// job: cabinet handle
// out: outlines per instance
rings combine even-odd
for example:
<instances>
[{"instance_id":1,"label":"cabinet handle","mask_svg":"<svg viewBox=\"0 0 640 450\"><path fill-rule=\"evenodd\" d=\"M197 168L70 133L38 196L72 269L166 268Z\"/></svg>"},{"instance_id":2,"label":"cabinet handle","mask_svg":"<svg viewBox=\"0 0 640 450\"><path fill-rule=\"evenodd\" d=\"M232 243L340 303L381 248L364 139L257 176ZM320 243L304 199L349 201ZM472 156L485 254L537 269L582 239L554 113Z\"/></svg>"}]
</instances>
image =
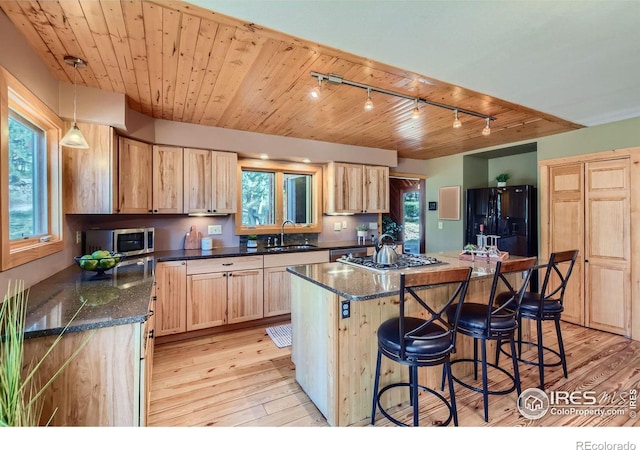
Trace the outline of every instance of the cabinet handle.
<instances>
[{"instance_id":1,"label":"cabinet handle","mask_svg":"<svg viewBox=\"0 0 640 450\"><path fill-rule=\"evenodd\" d=\"M187 263L183 262L182 261L181 265L185 265Z\"/></svg>"},{"instance_id":2,"label":"cabinet handle","mask_svg":"<svg viewBox=\"0 0 640 450\"><path fill-rule=\"evenodd\" d=\"M148 212L151 213L154 211L151 209L149 209Z\"/></svg>"},{"instance_id":3,"label":"cabinet handle","mask_svg":"<svg viewBox=\"0 0 640 450\"><path fill-rule=\"evenodd\" d=\"M156 213L159 211L156 209L154 209L153 212Z\"/></svg>"},{"instance_id":4,"label":"cabinet handle","mask_svg":"<svg viewBox=\"0 0 640 450\"><path fill-rule=\"evenodd\" d=\"M153 339L154 337L154 331L156 330L151 330L148 335L149 339Z\"/></svg>"},{"instance_id":5,"label":"cabinet handle","mask_svg":"<svg viewBox=\"0 0 640 450\"><path fill-rule=\"evenodd\" d=\"M152 301L157 301L157 297L155 294L152 298Z\"/></svg>"},{"instance_id":6,"label":"cabinet handle","mask_svg":"<svg viewBox=\"0 0 640 450\"><path fill-rule=\"evenodd\" d=\"M222 263L222 266L230 266L234 264L233 262L229 263Z\"/></svg>"},{"instance_id":7,"label":"cabinet handle","mask_svg":"<svg viewBox=\"0 0 640 450\"><path fill-rule=\"evenodd\" d=\"M234 275L231 273L229 273L228 276L231 277Z\"/></svg>"},{"instance_id":8,"label":"cabinet handle","mask_svg":"<svg viewBox=\"0 0 640 450\"><path fill-rule=\"evenodd\" d=\"M150 317L154 316L155 313L154 310L150 310L149 313L148 317Z\"/></svg>"},{"instance_id":9,"label":"cabinet handle","mask_svg":"<svg viewBox=\"0 0 640 450\"><path fill-rule=\"evenodd\" d=\"M227 277L227 273L225 273L227 272L223 273L223 277Z\"/></svg>"},{"instance_id":10,"label":"cabinet handle","mask_svg":"<svg viewBox=\"0 0 640 450\"><path fill-rule=\"evenodd\" d=\"M207 211L208 212L210 212L208 213L212 212L209 208Z\"/></svg>"}]
</instances>

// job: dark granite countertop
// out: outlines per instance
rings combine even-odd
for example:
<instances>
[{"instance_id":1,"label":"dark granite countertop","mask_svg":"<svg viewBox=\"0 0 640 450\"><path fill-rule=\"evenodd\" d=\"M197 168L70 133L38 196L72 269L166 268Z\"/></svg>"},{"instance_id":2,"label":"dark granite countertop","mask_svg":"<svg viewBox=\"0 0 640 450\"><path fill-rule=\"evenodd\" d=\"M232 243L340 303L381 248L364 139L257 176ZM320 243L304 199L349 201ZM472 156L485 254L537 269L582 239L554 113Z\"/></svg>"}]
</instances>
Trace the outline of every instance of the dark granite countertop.
<instances>
[{"instance_id":1,"label":"dark granite countertop","mask_svg":"<svg viewBox=\"0 0 640 450\"><path fill-rule=\"evenodd\" d=\"M27 338L59 334L79 309L79 313L70 325L66 332L72 332L146 321L150 297L154 280L154 258L149 257L132 259L107 272L101 277L95 277L95 273L81 270L77 265L73 265L34 285L29 290L25 332Z\"/></svg>"},{"instance_id":2,"label":"dark granite countertop","mask_svg":"<svg viewBox=\"0 0 640 450\"><path fill-rule=\"evenodd\" d=\"M383 273L337 262L287 267L287 271L343 297L348 300L359 301L399 295L400 287L400 276L401 270L393 270ZM404 271L433 271L453 267L472 267L472 280L493 276L495 269L495 262L481 261L467 261L458 259L458 252L443 252L426 254L440 260L446 264L427 266L411 269L404 269ZM511 258L521 258L516 256Z\"/></svg>"},{"instance_id":3,"label":"dark granite countertop","mask_svg":"<svg viewBox=\"0 0 640 450\"><path fill-rule=\"evenodd\" d=\"M75 264L32 286L29 290L28 308L26 320L25 334L27 338L59 334L78 310L82 308L66 332L72 332L146 321L148 312L148 305L154 281L154 267L157 262L168 261L254 255L281 254L281 252L271 252L268 248L224 247L209 251L195 250L182 250L160 251L145 257L130 257L124 263L109 271L102 277L96 277L94 273L83 271ZM324 251L332 249L373 246L372 243L358 245L355 241L319 242L316 247L299 251Z\"/></svg>"},{"instance_id":4,"label":"dark granite countertop","mask_svg":"<svg viewBox=\"0 0 640 450\"><path fill-rule=\"evenodd\" d=\"M221 247L206 251L198 249L188 250L157 251L153 255L157 262L182 260L240 256L281 254L284 252L275 252L266 247L249 248L240 246L238 247ZM323 251L335 249L369 247L373 247L374 243L359 244L355 241L337 241L335 242L323 242L313 243L316 247L300 250L294 250L297 252L302 252ZM292 253L293 251L289 251L285 253Z\"/></svg>"}]
</instances>

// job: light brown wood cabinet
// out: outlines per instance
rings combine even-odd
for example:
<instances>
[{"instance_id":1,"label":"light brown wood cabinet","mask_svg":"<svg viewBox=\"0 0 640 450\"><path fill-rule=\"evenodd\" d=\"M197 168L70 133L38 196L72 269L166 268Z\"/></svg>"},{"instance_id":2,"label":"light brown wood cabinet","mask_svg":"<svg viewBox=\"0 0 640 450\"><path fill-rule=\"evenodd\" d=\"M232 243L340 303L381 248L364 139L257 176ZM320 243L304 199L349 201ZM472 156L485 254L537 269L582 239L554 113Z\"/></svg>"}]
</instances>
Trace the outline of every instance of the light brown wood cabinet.
<instances>
[{"instance_id":1,"label":"light brown wood cabinet","mask_svg":"<svg viewBox=\"0 0 640 450\"><path fill-rule=\"evenodd\" d=\"M62 160L63 208L65 213L72 214L112 214L116 208L117 202L117 169L118 165L117 144L117 137L112 127L101 125L82 123L77 124L91 148L85 150L62 147ZM72 123L65 122L65 128L71 127Z\"/></svg>"},{"instance_id":2,"label":"light brown wood cabinet","mask_svg":"<svg viewBox=\"0 0 640 450\"><path fill-rule=\"evenodd\" d=\"M291 283L290 279L291 275L286 269L288 266L329 262L329 251L314 252L290 254L270 255L264 255L264 317L269 317L287 314L291 314L291 296L290 289Z\"/></svg>"},{"instance_id":3,"label":"light brown wood cabinet","mask_svg":"<svg viewBox=\"0 0 640 450\"><path fill-rule=\"evenodd\" d=\"M627 336L632 336L632 302L634 297L632 282L632 241L639 228L634 231L631 220L632 210L632 184L640 182L632 176L632 158L638 158L637 153L618 153L607 152L574 159L568 158L541 163L541 192L542 256L547 257L555 251L577 248L580 252L565 295L565 309L562 319L584 326Z\"/></svg>"},{"instance_id":4,"label":"light brown wood cabinet","mask_svg":"<svg viewBox=\"0 0 640 450\"><path fill-rule=\"evenodd\" d=\"M184 213L217 213L228 214L236 212L237 170L237 153L185 148L184 153Z\"/></svg>"},{"instance_id":5,"label":"light brown wood cabinet","mask_svg":"<svg viewBox=\"0 0 640 450\"><path fill-rule=\"evenodd\" d=\"M179 147L164 146L154 145L152 157L153 166L152 185L152 197L153 213L166 214L183 214L183 149Z\"/></svg>"},{"instance_id":6,"label":"light brown wood cabinet","mask_svg":"<svg viewBox=\"0 0 640 450\"><path fill-rule=\"evenodd\" d=\"M147 214L152 212L152 145L124 137L119 137L118 154L118 192L119 190L117 212L125 214Z\"/></svg>"},{"instance_id":7,"label":"light brown wood cabinet","mask_svg":"<svg viewBox=\"0 0 640 450\"><path fill-rule=\"evenodd\" d=\"M263 256L247 256L243 257L217 258L187 261L187 298L186 302L187 320L187 331L263 318Z\"/></svg>"},{"instance_id":8,"label":"light brown wood cabinet","mask_svg":"<svg viewBox=\"0 0 640 450\"><path fill-rule=\"evenodd\" d=\"M187 331L186 322L187 266L185 261L158 262L155 269L156 285L156 296L157 296L155 317L156 323L156 335L160 336L184 332Z\"/></svg>"},{"instance_id":9,"label":"light brown wood cabinet","mask_svg":"<svg viewBox=\"0 0 640 450\"><path fill-rule=\"evenodd\" d=\"M328 214L343 213L384 213L389 211L389 168L381 166L372 166L335 162L330 162L325 166L324 185L324 212Z\"/></svg>"}]
</instances>

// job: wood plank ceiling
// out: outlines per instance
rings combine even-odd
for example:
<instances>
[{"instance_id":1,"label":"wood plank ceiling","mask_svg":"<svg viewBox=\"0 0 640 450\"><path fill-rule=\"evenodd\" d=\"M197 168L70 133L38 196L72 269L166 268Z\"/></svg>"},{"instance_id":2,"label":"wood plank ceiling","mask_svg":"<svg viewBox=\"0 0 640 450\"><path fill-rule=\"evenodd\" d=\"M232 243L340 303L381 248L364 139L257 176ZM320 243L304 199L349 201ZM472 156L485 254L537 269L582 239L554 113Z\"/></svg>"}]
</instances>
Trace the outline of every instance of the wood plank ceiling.
<instances>
[{"instance_id":1,"label":"wood plank ceiling","mask_svg":"<svg viewBox=\"0 0 640 450\"><path fill-rule=\"evenodd\" d=\"M582 127L562 119L441 81L297 38L178 1L0 1L0 6L57 78L64 82L73 82L74 68L62 62L65 55L77 56L88 62L87 68L78 69L77 84L125 94L131 109L155 118L276 135L395 150L399 157L427 159L564 132ZM373 92L372 96L375 106L372 111L364 112L365 91L354 87L324 83L321 97L314 101L308 94L318 81L309 74L313 72L338 74L345 79L493 116L490 136L482 136L485 119L461 114L462 128L452 129L453 113L446 109L421 104L420 119L410 119L414 105L411 101Z\"/></svg>"}]
</instances>

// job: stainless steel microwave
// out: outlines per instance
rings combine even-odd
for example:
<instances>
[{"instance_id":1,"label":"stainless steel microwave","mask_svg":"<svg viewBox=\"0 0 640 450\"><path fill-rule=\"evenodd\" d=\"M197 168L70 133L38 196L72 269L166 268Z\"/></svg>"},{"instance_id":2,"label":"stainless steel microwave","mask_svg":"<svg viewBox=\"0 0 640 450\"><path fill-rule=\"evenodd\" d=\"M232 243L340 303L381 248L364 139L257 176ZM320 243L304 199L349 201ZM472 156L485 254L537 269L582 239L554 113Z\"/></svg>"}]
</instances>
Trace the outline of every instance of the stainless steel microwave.
<instances>
[{"instance_id":1,"label":"stainless steel microwave","mask_svg":"<svg viewBox=\"0 0 640 450\"><path fill-rule=\"evenodd\" d=\"M126 255L138 255L154 252L154 244L155 232L154 228L133 228L131 229L93 229L85 231L85 238L84 253L89 254L96 250L106 250L114 252L122 253Z\"/></svg>"}]
</instances>

